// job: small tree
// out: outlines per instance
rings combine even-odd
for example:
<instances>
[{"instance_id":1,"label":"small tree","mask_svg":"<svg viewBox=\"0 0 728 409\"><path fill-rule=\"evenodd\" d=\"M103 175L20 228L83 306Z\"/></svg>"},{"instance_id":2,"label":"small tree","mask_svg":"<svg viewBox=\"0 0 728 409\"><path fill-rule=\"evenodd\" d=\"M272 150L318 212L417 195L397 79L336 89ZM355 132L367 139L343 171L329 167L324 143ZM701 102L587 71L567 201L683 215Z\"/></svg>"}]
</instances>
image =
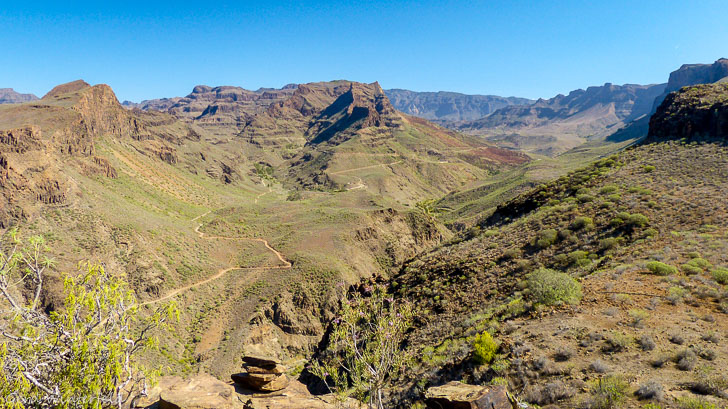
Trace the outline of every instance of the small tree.
<instances>
[{"instance_id":1,"label":"small tree","mask_svg":"<svg viewBox=\"0 0 728 409\"><path fill-rule=\"evenodd\" d=\"M343 298L340 315L332 322L333 328L330 337L330 353L328 357L313 362L309 370L324 382L329 390L343 398L353 396L360 400L367 401L369 408L384 408L382 393L391 381L408 362L410 356L402 347L405 334L412 322L412 310L408 304L387 296L382 287L367 288L368 297L355 292L349 299Z\"/></svg>"},{"instance_id":2,"label":"small tree","mask_svg":"<svg viewBox=\"0 0 728 409\"><path fill-rule=\"evenodd\" d=\"M79 276L64 275L65 299L61 308L48 314L42 309L40 303L46 270L53 262L43 255L47 249L41 237L30 237L26 247L21 243L15 231L10 231L10 240L0 250L0 330L2 337L0 342L0 407L18 408L29 407L80 408L121 407L137 391L145 392L147 376L154 374L132 359L139 352L154 345L154 338L150 337L153 328L165 327L167 320L179 316L174 304L161 307L146 319L141 319L135 296L123 279L109 275L101 265L85 264Z\"/></svg>"}]
</instances>

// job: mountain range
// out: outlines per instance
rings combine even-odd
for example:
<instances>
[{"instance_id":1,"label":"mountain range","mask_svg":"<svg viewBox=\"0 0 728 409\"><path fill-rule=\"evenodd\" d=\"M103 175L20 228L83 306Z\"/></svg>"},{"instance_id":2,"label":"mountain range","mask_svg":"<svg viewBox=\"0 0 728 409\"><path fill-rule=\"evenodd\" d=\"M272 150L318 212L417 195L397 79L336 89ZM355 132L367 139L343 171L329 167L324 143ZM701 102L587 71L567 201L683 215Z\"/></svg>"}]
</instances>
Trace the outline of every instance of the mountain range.
<instances>
[{"instance_id":1,"label":"mountain range","mask_svg":"<svg viewBox=\"0 0 728 409\"><path fill-rule=\"evenodd\" d=\"M8 102L0 105L0 228L21 227L21 236L43 235L54 260L42 298L44 311L55 311L63 304L63 273L76 271L79 260L99 261L128 280L146 315L158 304L174 299L180 310L179 322L159 339L160 349L139 358L170 375L189 377L205 371L222 380L239 371L241 355L270 357L276 370L317 390L306 363L341 352L328 344L345 292L367 295L374 284L386 287L388 301L411 306L414 320L399 348L415 357L391 383L385 398L392 408L424 407L428 389L455 381L491 391L508 389L523 406L601 407L605 393L624 407L643 407L643 400L677 402L694 393L712 402L725 403L726 321L722 318L728 311L728 218L723 204L727 189L728 59L711 64L688 64L671 74L667 85L604 85L540 100L382 89L381 84L339 80L252 91L232 86L196 86L188 96L121 104L110 86L80 80L56 86L40 99L4 90ZM249 394L243 407L265 407L261 400L309 393L304 385L294 382L293 387L272 395ZM201 384L170 376L164 380L174 386ZM194 388L195 397L215 395Z\"/></svg>"},{"instance_id":2,"label":"mountain range","mask_svg":"<svg viewBox=\"0 0 728 409\"><path fill-rule=\"evenodd\" d=\"M38 99L38 97L32 94L22 94L15 91L11 88L0 88L0 104L19 103L33 101Z\"/></svg>"}]
</instances>

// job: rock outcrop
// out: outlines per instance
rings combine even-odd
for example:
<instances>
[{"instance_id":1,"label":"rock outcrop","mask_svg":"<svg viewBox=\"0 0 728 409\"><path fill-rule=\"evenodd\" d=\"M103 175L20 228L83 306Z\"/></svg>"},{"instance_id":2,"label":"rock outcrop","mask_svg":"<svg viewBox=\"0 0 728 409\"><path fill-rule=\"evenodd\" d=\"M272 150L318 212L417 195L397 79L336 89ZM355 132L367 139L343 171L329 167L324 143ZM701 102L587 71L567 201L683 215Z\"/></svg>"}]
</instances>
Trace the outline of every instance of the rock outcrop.
<instances>
[{"instance_id":1,"label":"rock outcrop","mask_svg":"<svg viewBox=\"0 0 728 409\"><path fill-rule=\"evenodd\" d=\"M426 403L428 408L435 409L514 409L514 406L509 398L505 386L483 386L469 385L458 382L451 382L441 386L429 388L426 394Z\"/></svg>"},{"instance_id":2,"label":"rock outcrop","mask_svg":"<svg viewBox=\"0 0 728 409\"><path fill-rule=\"evenodd\" d=\"M728 59L722 58L711 64L684 64L678 69L670 73L669 79L663 94L656 98L653 105L652 113L656 112L658 107L669 94L678 90L682 87L703 84L716 83L728 77Z\"/></svg>"},{"instance_id":3,"label":"rock outcrop","mask_svg":"<svg viewBox=\"0 0 728 409\"><path fill-rule=\"evenodd\" d=\"M0 104L8 104L21 103L33 101L38 100L38 97L33 94L23 94L17 92L11 88L0 88Z\"/></svg>"},{"instance_id":4,"label":"rock outcrop","mask_svg":"<svg viewBox=\"0 0 728 409\"><path fill-rule=\"evenodd\" d=\"M683 88L678 91L668 95L651 118L648 136L648 141L670 138L686 138L690 139L701 138L728 138L728 83L716 83L699 85Z\"/></svg>"},{"instance_id":5,"label":"rock outcrop","mask_svg":"<svg viewBox=\"0 0 728 409\"><path fill-rule=\"evenodd\" d=\"M179 378L164 380L170 386L166 389L162 390L159 396L159 409L226 409L239 408L242 406L236 395L234 388L230 385L223 382L207 374L200 374L187 380L183 380Z\"/></svg>"},{"instance_id":6,"label":"rock outcrop","mask_svg":"<svg viewBox=\"0 0 728 409\"><path fill-rule=\"evenodd\" d=\"M286 369L279 361L272 359L253 356L245 356L243 359L243 366L244 372L231 375L231 379L238 385L246 389L261 392L273 392L281 390L287 387L290 382L286 374Z\"/></svg>"}]
</instances>

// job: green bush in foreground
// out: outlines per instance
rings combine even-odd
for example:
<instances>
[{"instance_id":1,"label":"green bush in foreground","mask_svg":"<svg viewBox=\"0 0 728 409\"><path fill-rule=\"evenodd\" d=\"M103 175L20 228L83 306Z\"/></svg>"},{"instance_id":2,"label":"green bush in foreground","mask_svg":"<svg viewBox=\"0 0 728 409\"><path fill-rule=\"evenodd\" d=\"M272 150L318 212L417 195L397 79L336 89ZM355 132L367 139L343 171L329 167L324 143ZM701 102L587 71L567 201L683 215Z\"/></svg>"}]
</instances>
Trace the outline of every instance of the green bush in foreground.
<instances>
[{"instance_id":1,"label":"green bush in foreground","mask_svg":"<svg viewBox=\"0 0 728 409\"><path fill-rule=\"evenodd\" d=\"M593 381L589 384L591 396L591 401L589 407L593 409L605 409L618 408L624 400L629 386L627 382L616 376L607 376Z\"/></svg>"},{"instance_id":2,"label":"green bush in foreground","mask_svg":"<svg viewBox=\"0 0 728 409\"><path fill-rule=\"evenodd\" d=\"M721 267L717 267L712 271L713 277L715 281L721 284L728 284L728 268Z\"/></svg>"},{"instance_id":3,"label":"green bush in foreground","mask_svg":"<svg viewBox=\"0 0 728 409\"><path fill-rule=\"evenodd\" d=\"M66 297L58 310L48 313L42 307L40 300L46 269L52 266L52 262L43 256L47 249L41 236L31 237L26 244L22 243L14 231L10 233L10 243L3 243L0 253L0 304L2 309L14 314L13 325L3 328L4 337L0 343L0 408L42 407L67 408L96 408L123 407L134 393L145 387L148 376L156 374L134 358L138 353L155 345L154 339L150 337L155 329L170 331L166 322L179 316L173 304L160 308L149 317L141 317L135 296L124 279L110 275L99 265L87 264L78 275L64 275L64 288ZM18 296L17 287L31 290L32 297L28 300Z\"/></svg>"},{"instance_id":4,"label":"green bush in foreground","mask_svg":"<svg viewBox=\"0 0 728 409\"><path fill-rule=\"evenodd\" d=\"M582 297L581 285L577 281L567 274L548 269L540 269L527 276L527 286L536 302L547 305L556 305L564 303L573 304L578 304Z\"/></svg>"},{"instance_id":5,"label":"green bush in foreground","mask_svg":"<svg viewBox=\"0 0 728 409\"><path fill-rule=\"evenodd\" d=\"M655 261L651 261L646 264L646 268L653 274L657 275L664 276L675 274L678 272L677 268L673 266L661 262Z\"/></svg>"},{"instance_id":6,"label":"green bush in foreground","mask_svg":"<svg viewBox=\"0 0 728 409\"><path fill-rule=\"evenodd\" d=\"M491 362L495 356L498 346L488 331L484 331L484 332L476 336L473 343L474 357L475 361L480 364L487 364Z\"/></svg>"}]
</instances>

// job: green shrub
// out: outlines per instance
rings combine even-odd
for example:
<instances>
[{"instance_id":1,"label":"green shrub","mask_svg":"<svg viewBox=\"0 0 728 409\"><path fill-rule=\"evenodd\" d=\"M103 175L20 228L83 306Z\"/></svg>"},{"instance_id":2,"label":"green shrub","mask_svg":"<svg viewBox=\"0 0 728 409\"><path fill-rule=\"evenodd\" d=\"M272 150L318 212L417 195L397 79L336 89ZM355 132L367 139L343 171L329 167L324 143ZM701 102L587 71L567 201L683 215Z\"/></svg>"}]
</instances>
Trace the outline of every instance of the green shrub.
<instances>
[{"instance_id":1,"label":"green shrub","mask_svg":"<svg viewBox=\"0 0 728 409\"><path fill-rule=\"evenodd\" d=\"M721 284L728 284L728 268L720 267L716 267L718 268L713 269L712 273L715 280L717 282Z\"/></svg>"},{"instance_id":2,"label":"green shrub","mask_svg":"<svg viewBox=\"0 0 728 409\"><path fill-rule=\"evenodd\" d=\"M657 275L664 276L675 274L678 272L677 268L673 266L661 262L655 261L651 261L646 264L646 268L653 274Z\"/></svg>"},{"instance_id":3,"label":"green shrub","mask_svg":"<svg viewBox=\"0 0 728 409\"><path fill-rule=\"evenodd\" d=\"M592 219L588 217L580 216L575 218L574 222L571 224L570 228L574 230L587 229L591 228L594 224Z\"/></svg>"},{"instance_id":4,"label":"green shrub","mask_svg":"<svg viewBox=\"0 0 728 409\"><path fill-rule=\"evenodd\" d=\"M588 258L589 254L587 251L579 250L568 253L568 260L570 265L575 265L581 267L585 267L591 264L591 260Z\"/></svg>"},{"instance_id":5,"label":"green shrub","mask_svg":"<svg viewBox=\"0 0 728 409\"><path fill-rule=\"evenodd\" d=\"M597 409L608 409L620 407L620 405L624 400L629 386L627 382L616 376L608 376L590 382L589 384L591 396L591 403L590 408Z\"/></svg>"},{"instance_id":6,"label":"green shrub","mask_svg":"<svg viewBox=\"0 0 728 409\"><path fill-rule=\"evenodd\" d=\"M679 409L722 409L715 404L711 403L707 401L703 398L698 398L687 396L679 397L677 401Z\"/></svg>"},{"instance_id":7,"label":"green shrub","mask_svg":"<svg viewBox=\"0 0 728 409\"><path fill-rule=\"evenodd\" d=\"M655 166L649 165L645 165L643 168L646 173L649 173L655 170L656 169Z\"/></svg>"},{"instance_id":8,"label":"green shrub","mask_svg":"<svg viewBox=\"0 0 728 409\"><path fill-rule=\"evenodd\" d=\"M598 245L599 250L604 251L612 249L617 246L618 246L619 242L617 238L606 238L599 241L599 247Z\"/></svg>"},{"instance_id":9,"label":"green shrub","mask_svg":"<svg viewBox=\"0 0 728 409\"><path fill-rule=\"evenodd\" d=\"M481 365L490 363L494 358L498 348L497 344L489 332L485 331L484 332L476 336L473 342L473 356L475 361Z\"/></svg>"},{"instance_id":10,"label":"green shrub","mask_svg":"<svg viewBox=\"0 0 728 409\"><path fill-rule=\"evenodd\" d=\"M700 268L692 265L688 263L681 265L681 269L685 274L690 275L694 275L699 274L703 272L703 269Z\"/></svg>"},{"instance_id":11,"label":"green shrub","mask_svg":"<svg viewBox=\"0 0 728 409\"><path fill-rule=\"evenodd\" d=\"M711 268L712 268L712 264L706 260L700 257L695 257L690 260L687 264L699 268L703 270L707 270Z\"/></svg>"},{"instance_id":12,"label":"green shrub","mask_svg":"<svg viewBox=\"0 0 728 409\"><path fill-rule=\"evenodd\" d=\"M576 304L581 300L582 296L581 286L577 281L567 274L548 269L540 269L528 275L527 280L527 286L536 302L547 305L555 305L563 303Z\"/></svg>"},{"instance_id":13,"label":"green shrub","mask_svg":"<svg viewBox=\"0 0 728 409\"><path fill-rule=\"evenodd\" d=\"M615 185L608 185L603 187L602 187L599 192L601 194L610 194L614 193L618 191L618 187Z\"/></svg>"},{"instance_id":14,"label":"green shrub","mask_svg":"<svg viewBox=\"0 0 728 409\"><path fill-rule=\"evenodd\" d=\"M649 223L649 219L645 216L639 213L629 215L625 220L624 218L625 224L629 227L644 227Z\"/></svg>"},{"instance_id":15,"label":"green shrub","mask_svg":"<svg viewBox=\"0 0 728 409\"><path fill-rule=\"evenodd\" d=\"M545 229L547 230L540 231L536 240L536 245L541 248L546 248L552 245L557 240L558 232L554 229Z\"/></svg>"},{"instance_id":16,"label":"green shrub","mask_svg":"<svg viewBox=\"0 0 728 409\"><path fill-rule=\"evenodd\" d=\"M594 198L592 195L588 194L578 194L576 198L581 203L585 203L590 202L594 200Z\"/></svg>"}]
</instances>

